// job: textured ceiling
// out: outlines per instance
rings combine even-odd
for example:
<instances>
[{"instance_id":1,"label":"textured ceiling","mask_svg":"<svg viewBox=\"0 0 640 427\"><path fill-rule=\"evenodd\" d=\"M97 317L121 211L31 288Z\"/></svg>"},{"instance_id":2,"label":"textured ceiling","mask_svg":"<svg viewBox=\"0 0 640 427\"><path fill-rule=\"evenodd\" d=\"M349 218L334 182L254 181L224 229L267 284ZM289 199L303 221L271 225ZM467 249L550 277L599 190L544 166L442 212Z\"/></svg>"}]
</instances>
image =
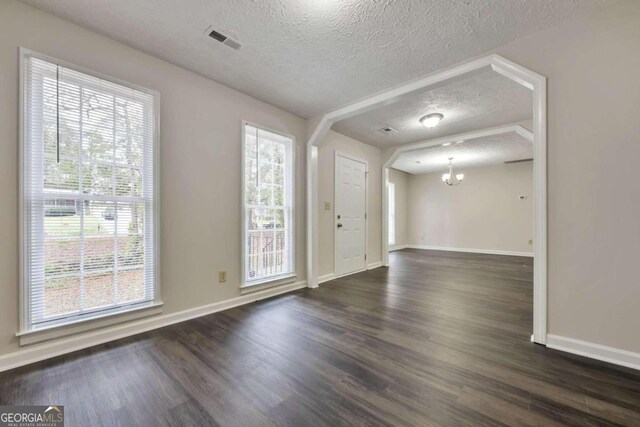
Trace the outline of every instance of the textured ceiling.
<instances>
[{"instance_id":1,"label":"textured ceiling","mask_svg":"<svg viewBox=\"0 0 640 427\"><path fill-rule=\"evenodd\" d=\"M413 174L431 173L435 172L444 173L448 167L448 158L453 157L454 172L459 173L464 173L464 168L480 167L500 164L509 161L533 158L533 147L531 142L518 134L515 131L498 135L466 140L460 143L453 143L448 146L439 146L426 148L401 154L401 155L391 167Z\"/></svg>"},{"instance_id":2,"label":"textured ceiling","mask_svg":"<svg viewBox=\"0 0 640 427\"><path fill-rule=\"evenodd\" d=\"M532 119L533 104L532 91L493 71L489 70L482 73L437 89L415 93L397 102L336 123L331 127L336 131L363 142L383 148L481 129ZM420 118L429 113L440 113L445 116L435 128L426 128L419 122ZM390 126L399 132L386 134L379 131L384 126Z\"/></svg>"},{"instance_id":3,"label":"textured ceiling","mask_svg":"<svg viewBox=\"0 0 640 427\"><path fill-rule=\"evenodd\" d=\"M374 93L459 62L533 32L565 22L577 16L611 4L617 0L285 0L22 0L27 3L198 73L303 117L316 116ZM244 46L240 51L235 51L214 41L203 34L209 24L237 36Z\"/></svg>"}]
</instances>

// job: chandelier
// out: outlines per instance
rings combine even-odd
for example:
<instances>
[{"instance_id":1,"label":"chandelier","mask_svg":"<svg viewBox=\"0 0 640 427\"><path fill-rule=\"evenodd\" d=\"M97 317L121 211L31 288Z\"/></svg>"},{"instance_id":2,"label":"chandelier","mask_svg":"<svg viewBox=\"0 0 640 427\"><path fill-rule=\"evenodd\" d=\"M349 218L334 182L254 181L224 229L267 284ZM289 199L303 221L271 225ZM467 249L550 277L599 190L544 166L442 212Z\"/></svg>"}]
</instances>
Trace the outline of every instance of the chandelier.
<instances>
[{"instance_id":1,"label":"chandelier","mask_svg":"<svg viewBox=\"0 0 640 427\"><path fill-rule=\"evenodd\" d=\"M448 173L442 174L442 181L448 186L454 186L460 184L464 178L464 174L453 174L453 168L452 164L453 158L449 158L449 164Z\"/></svg>"}]
</instances>

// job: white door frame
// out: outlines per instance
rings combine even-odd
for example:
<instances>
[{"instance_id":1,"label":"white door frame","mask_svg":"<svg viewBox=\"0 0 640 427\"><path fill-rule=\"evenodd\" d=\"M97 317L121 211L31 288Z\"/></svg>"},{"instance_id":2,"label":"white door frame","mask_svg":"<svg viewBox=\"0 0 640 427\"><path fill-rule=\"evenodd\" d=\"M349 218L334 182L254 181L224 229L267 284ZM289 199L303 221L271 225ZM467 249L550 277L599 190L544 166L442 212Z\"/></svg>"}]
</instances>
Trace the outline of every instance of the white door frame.
<instances>
[{"instance_id":1,"label":"white door frame","mask_svg":"<svg viewBox=\"0 0 640 427\"><path fill-rule=\"evenodd\" d=\"M369 172L368 165L368 161L364 160L336 150L334 153L334 190L333 207L334 229L334 277L341 277L367 270L368 265L367 261L368 247L368 177ZM337 275L338 246L337 242L338 242L337 236L338 232L336 213L336 200L338 177L338 171L336 165L338 156L339 156L358 162L365 164L365 189L364 187L365 195L365 227L364 231L365 235L365 264L362 270L351 272L345 274Z\"/></svg>"},{"instance_id":2,"label":"white door frame","mask_svg":"<svg viewBox=\"0 0 640 427\"><path fill-rule=\"evenodd\" d=\"M307 247L308 287L317 287L318 275L318 236L317 147L324 139L334 122L346 119L397 101L410 94L427 89L431 90L488 70L493 70L533 91L534 197L534 308L533 341L546 345L547 337L547 98L546 77L500 56L493 54L438 72L378 94L325 114L319 120L308 141L307 186ZM390 166L386 163L382 171L383 202L382 211L382 251L383 265L388 265L388 213L386 209L388 201L387 186Z\"/></svg>"}]
</instances>

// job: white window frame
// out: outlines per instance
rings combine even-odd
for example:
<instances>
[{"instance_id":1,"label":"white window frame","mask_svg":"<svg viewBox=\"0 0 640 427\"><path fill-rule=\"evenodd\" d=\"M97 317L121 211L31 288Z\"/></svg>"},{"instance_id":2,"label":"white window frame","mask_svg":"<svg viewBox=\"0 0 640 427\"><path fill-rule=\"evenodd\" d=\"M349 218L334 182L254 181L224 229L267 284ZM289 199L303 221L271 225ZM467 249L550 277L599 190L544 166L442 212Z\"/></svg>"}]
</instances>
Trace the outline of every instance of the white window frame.
<instances>
[{"instance_id":1,"label":"white window frame","mask_svg":"<svg viewBox=\"0 0 640 427\"><path fill-rule=\"evenodd\" d=\"M39 53L20 46L19 51L19 270L19 330L16 334L20 339L21 345L33 343L70 334L59 329L69 329L73 334L118 323L117 317L122 316L121 322L145 316L160 313L163 303L161 299L160 254L161 243L160 222L160 93L68 62L63 60ZM71 317L66 321L53 323L42 327L34 328L31 322L31 308L29 298L29 270L28 237L25 233L28 227L25 215L26 181L24 176L26 156L25 125L24 111L26 104L24 71L28 58L36 58L75 71L151 95L153 99L153 119L154 123L153 148L153 221L154 245L153 250L154 274L154 299L150 302L116 308L99 314L93 313ZM103 322L95 326L94 322ZM137 315L131 312L142 312Z\"/></svg>"},{"instance_id":2,"label":"white window frame","mask_svg":"<svg viewBox=\"0 0 640 427\"><path fill-rule=\"evenodd\" d=\"M295 201L295 184L296 162L295 158L296 144L295 137L286 133L276 130L244 120L241 120L241 142L242 146L241 167L241 217L242 221L241 228L241 252L242 256L241 269L241 289L257 288L262 289L263 287L276 286L294 281L297 276L295 271L296 267L295 260L295 218L296 214ZM248 264L248 257L246 243L248 234L247 229L246 183L245 178L246 150L246 126L256 127L254 128L282 136L291 140L291 145L289 148L290 157L289 164L285 164L285 180L288 177L290 184L288 190L285 184L285 199L289 199L289 210L288 214L289 224L287 235L289 246L289 261L290 271L286 273L271 276L254 280L249 280L247 276Z\"/></svg>"}]
</instances>

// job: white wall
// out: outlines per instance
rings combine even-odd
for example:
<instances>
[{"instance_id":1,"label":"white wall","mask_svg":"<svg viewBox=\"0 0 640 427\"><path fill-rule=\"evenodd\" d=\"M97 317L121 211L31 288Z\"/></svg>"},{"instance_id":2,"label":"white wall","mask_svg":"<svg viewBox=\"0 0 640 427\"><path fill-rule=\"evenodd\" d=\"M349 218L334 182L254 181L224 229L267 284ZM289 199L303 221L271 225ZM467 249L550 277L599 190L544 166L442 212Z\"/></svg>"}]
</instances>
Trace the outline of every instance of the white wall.
<instances>
[{"instance_id":1,"label":"white wall","mask_svg":"<svg viewBox=\"0 0 640 427\"><path fill-rule=\"evenodd\" d=\"M391 168L389 168L389 183L393 183L395 187L395 235L396 239L395 244L390 248L397 247L401 247L409 243L409 238L408 229L409 225L408 206L408 185L411 175L403 171Z\"/></svg>"},{"instance_id":2,"label":"white wall","mask_svg":"<svg viewBox=\"0 0 640 427\"><path fill-rule=\"evenodd\" d=\"M409 244L445 248L470 249L531 253L533 249L529 242L533 237L533 170L531 162L523 163L464 169L455 172L465 174L465 179L460 185L451 187L444 185L441 179L441 173L410 175L408 189L408 222ZM528 196L526 200L519 200L520 195Z\"/></svg>"},{"instance_id":3,"label":"white wall","mask_svg":"<svg viewBox=\"0 0 640 427\"><path fill-rule=\"evenodd\" d=\"M14 335L18 328L18 47L22 46L127 81L159 91L161 95L161 181L162 297L166 314L239 296L241 246L240 199L241 174L241 120L245 119L296 136L296 267L299 280L305 280L305 167L306 121L298 117L190 72L64 21L24 4L9 0L1 0L0 8L0 192L2 199L0 214L0 355L18 350L18 342ZM217 270L228 270L227 283L217 283Z\"/></svg>"},{"instance_id":4,"label":"white wall","mask_svg":"<svg viewBox=\"0 0 640 427\"><path fill-rule=\"evenodd\" d=\"M381 262L381 153L379 149L343 135L334 131L329 132L318 148L318 171L319 247L319 273L321 277L334 273L334 232L334 185L335 180L334 171L334 153L337 151L368 162L368 179L367 208L368 222L367 263L370 265ZM324 203L329 201L331 205L331 210L325 210Z\"/></svg>"},{"instance_id":5,"label":"white wall","mask_svg":"<svg viewBox=\"0 0 640 427\"><path fill-rule=\"evenodd\" d=\"M640 248L640 188L636 175L640 153L640 85L637 80L640 73L640 0L623 1L590 16L548 31L537 33L500 48L495 52L548 77L548 319L549 333L640 353L638 327L640 323L640 289L637 265Z\"/></svg>"}]
</instances>

